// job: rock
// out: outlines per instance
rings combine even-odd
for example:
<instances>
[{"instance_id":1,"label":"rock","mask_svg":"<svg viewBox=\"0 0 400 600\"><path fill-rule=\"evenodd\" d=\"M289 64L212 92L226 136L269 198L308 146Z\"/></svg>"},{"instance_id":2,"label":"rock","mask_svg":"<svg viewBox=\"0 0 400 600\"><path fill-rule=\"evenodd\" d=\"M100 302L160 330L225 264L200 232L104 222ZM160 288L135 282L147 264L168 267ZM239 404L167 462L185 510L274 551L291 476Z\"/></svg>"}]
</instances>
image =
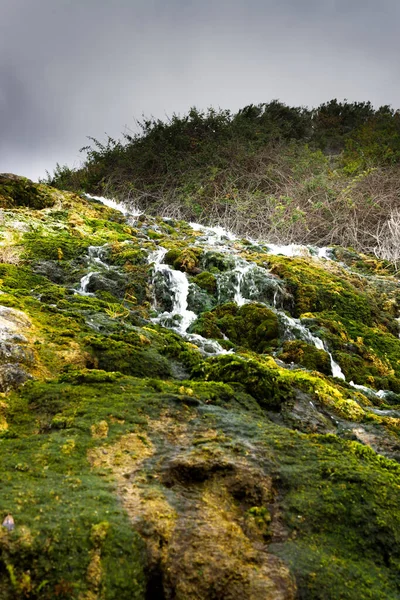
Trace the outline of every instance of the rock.
<instances>
[{"instance_id":1,"label":"rock","mask_svg":"<svg viewBox=\"0 0 400 600\"><path fill-rule=\"evenodd\" d=\"M0 391L5 392L18 387L31 377L20 365L30 366L34 364L34 353L27 345L28 341L24 334L31 326L31 322L27 315L21 311L0 305Z\"/></svg>"},{"instance_id":2,"label":"rock","mask_svg":"<svg viewBox=\"0 0 400 600\"><path fill-rule=\"evenodd\" d=\"M37 184L26 178L8 173L0 174L0 206L4 208L27 207L38 210L53 206L55 202L55 196L53 191L48 186L41 184Z\"/></svg>"},{"instance_id":3,"label":"rock","mask_svg":"<svg viewBox=\"0 0 400 600\"><path fill-rule=\"evenodd\" d=\"M42 275L48 278L52 282L58 284L63 284L65 279L65 275L63 270L58 263L54 260L50 260L46 261L42 261L36 265L35 264L34 271L36 273Z\"/></svg>"},{"instance_id":4,"label":"rock","mask_svg":"<svg viewBox=\"0 0 400 600\"><path fill-rule=\"evenodd\" d=\"M27 315L21 311L11 308L3 306L0 306L0 340L7 340L12 333L16 332L21 329L25 329L31 327L31 322Z\"/></svg>"},{"instance_id":5,"label":"rock","mask_svg":"<svg viewBox=\"0 0 400 600\"><path fill-rule=\"evenodd\" d=\"M0 341L0 363L17 363L32 364L34 361L34 357L33 353L30 349L15 343ZM23 342L24 338L20 339L22 336L13 336L18 340Z\"/></svg>"},{"instance_id":6,"label":"rock","mask_svg":"<svg viewBox=\"0 0 400 600\"><path fill-rule=\"evenodd\" d=\"M13 389L17 389L19 387L29 379L33 377L18 365L9 363L0 366L0 392L8 392Z\"/></svg>"},{"instance_id":7,"label":"rock","mask_svg":"<svg viewBox=\"0 0 400 600\"><path fill-rule=\"evenodd\" d=\"M87 288L87 292L93 293L103 291L110 293L117 297L123 297L127 286L127 278L123 275L119 273L110 271L105 274L93 273L90 278Z\"/></svg>"},{"instance_id":8,"label":"rock","mask_svg":"<svg viewBox=\"0 0 400 600\"><path fill-rule=\"evenodd\" d=\"M11 173L0 173L0 184L10 182L26 182L33 183L32 181L27 178Z\"/></svg>"},{"instance_id":9,"label":"rock","mask_svg":"<svg viewBox=\"0 0 400 600\"><path fill-rule=\"evenodd\" d=\"M13 518L11 514L8 514L5 518L2 524L2 527L6 528L9 531L13 531L15 527L15 523Z\"/></svg>"},{"instance_id":10,"label":"rock","mask_svg":"<svg viewBox=\"0 0 400 600\"><path fill-rule=\"evenodd\" d=\"M205 311L209 311L215 306L216 300L205 291L200 288L199 286L194 283L192 283L189 288L188 301L188 309L193 311L197 314Z\"/></svg>"}]
</instances>

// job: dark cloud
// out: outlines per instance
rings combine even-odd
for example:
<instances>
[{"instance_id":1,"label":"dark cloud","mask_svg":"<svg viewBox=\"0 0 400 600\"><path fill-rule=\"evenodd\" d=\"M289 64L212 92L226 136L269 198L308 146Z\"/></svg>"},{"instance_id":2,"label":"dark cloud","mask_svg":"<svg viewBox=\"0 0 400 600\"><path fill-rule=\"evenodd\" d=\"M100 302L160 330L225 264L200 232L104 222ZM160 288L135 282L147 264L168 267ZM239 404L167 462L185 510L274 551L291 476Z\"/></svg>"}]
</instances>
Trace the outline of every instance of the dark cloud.
<instances>
[{"instance_id":1,"label":"dark cloud","mask_svg":"<svg viewBox=\"0 0 400 600\"><path fill-rule=\"evenodd\" d=\"M56 162L74 164L80 162L79 147L85 145L87 134L102 139L106 132L117 137L125 127L134 128L134 119L144 113L162 117L173 112L184 112L192 105L231 108L278 98L290 104L314 105L334 97L400 106L400 80L397 59L399 48L398 28L400 5L396 0L318 0L205 0L196 2L188 0L84 0L3 0L0 27L0 170L16 171L35 177L54 167Z\"/></svg>"}]
</instances>

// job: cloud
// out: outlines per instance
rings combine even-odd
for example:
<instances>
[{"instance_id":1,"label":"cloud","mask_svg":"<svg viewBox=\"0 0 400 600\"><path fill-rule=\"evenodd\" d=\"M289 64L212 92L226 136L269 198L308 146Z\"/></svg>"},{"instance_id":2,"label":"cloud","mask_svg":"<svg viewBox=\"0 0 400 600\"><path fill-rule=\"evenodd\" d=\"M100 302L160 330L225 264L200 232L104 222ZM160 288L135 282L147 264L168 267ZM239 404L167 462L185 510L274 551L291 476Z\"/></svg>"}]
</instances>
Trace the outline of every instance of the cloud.
<instances>
[{"instance_id":1,"label":"cloud","mask_svg":"<svg viewBox=\"0 0 400 600\"><path fill-rule=\"evenodd\" d=\"M316 105L333 97L371 101L375 104L397 104L400 90L397 60L399 45L397 30L400 8L395 0L370 1L317 0L246 0L171 0L167 3L160 0L61 0L3 0L0 30L0 171L10 170L36 177L59 163L77 164L81 158L77 149L86 144L87 134L104 140L105 132L117 138L124 127L135 128L134 118L144 113L162 118L175 112L185 112L192 104L202 108L212 105L236 110L242 106L278 98L290 104Z\"/></svg>"}]
</instances>

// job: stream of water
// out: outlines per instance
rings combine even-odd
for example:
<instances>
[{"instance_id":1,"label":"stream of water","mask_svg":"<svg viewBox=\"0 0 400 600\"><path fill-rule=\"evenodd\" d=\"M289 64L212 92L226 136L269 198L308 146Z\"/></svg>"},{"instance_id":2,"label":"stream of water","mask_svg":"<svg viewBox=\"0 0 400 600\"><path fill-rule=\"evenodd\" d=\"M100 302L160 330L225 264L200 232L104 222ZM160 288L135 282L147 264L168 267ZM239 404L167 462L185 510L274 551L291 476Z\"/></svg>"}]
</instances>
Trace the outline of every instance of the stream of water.
<instances>
[{"instance_id":1,"label":"stream of water","mask_svg":"<svg viewBox=\"0 0 400 600\"><path fill-rule=\"evenodd\" d=\"M265 269L239 256L238 251L234 246L238 239L235 235L219 226L208 227L195 223L190 223L192 230L199 233L195 243L207 251L217 251L229 256L233 264L232 268L227 272L216 275L219 301L223 303L222 297L228 295L226 301L233 301L239 306L255 301L264 303L275 311L283 328L287 339L300 339L326 352L329 356L332 376L345 381L345 376L340 366L334 359L325 342L310 331L301 321L290 316L280 308L279 299L284 296L283 283ZM153 290L153 310L158 313L152 321L173 330L197 346L206 355L226 354L228 352L215 340L211 340L188 331L199 315L188 307L191 284L186 274L163 262L167 251L164 247L160 247L148 255L148 263L153 266L152 286ZM279 245L254 242L270 253L283 255L288 257L305 256L320 260L332 260L330 248L319 248L297 245ZM81 278L79 288L75 291L82 295L91 295L88 289L92 275L102 273L112 268L106 262L106 248L91 246L88 250L87 260L90 271ZM120 211L126 216L137 217L141 212L127 209L122 203L95 196L90 197ZM378 392L367 387L355 384L351 380L348 384L368 396L384 399L386 392L382 390ZM169 310L160 310L158 297L161 292L166 295L170 306ZM270 299L261 296L257 278L270 293Z\"/></svg>"}]
</instances>

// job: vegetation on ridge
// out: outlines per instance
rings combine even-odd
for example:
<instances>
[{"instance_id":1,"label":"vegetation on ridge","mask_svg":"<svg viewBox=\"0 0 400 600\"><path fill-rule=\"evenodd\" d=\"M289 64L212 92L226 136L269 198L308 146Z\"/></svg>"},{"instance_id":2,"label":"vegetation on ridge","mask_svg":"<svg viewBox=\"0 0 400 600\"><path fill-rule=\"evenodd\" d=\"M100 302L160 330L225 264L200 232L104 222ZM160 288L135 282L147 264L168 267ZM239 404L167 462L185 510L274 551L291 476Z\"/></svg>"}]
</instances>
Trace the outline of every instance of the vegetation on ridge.
<instances>
[{"instance_id":1,"label":"vegetation on ridge","mask_svg":"<svg viewBox=\"0 0 400 600\"><path fill-rule=\"evenodd\" d=\"M206 113L192 108L185 116L175 115L166 122L148 118L139 124L140 134L125 134L120 142L110 138L104 143L90 137L93 146L86 147L87 157L81 168L75 170L58 166L53 175L48 175L48 183L62 189L90 192L120 198L137 206L148 214L156 214L214 224L218 223L239 234L281 243L304 243L322 246L335 244L365 252L373 252L396 263L399 259L398 243L400 227L398 180L400 165L400 113L385 105L376 109L368 102L352 103L333 100L313 109L287 106L275 100L268 104L250 105L233 114L228 111L209 109Z\"/></svg>"}]
</instances>

